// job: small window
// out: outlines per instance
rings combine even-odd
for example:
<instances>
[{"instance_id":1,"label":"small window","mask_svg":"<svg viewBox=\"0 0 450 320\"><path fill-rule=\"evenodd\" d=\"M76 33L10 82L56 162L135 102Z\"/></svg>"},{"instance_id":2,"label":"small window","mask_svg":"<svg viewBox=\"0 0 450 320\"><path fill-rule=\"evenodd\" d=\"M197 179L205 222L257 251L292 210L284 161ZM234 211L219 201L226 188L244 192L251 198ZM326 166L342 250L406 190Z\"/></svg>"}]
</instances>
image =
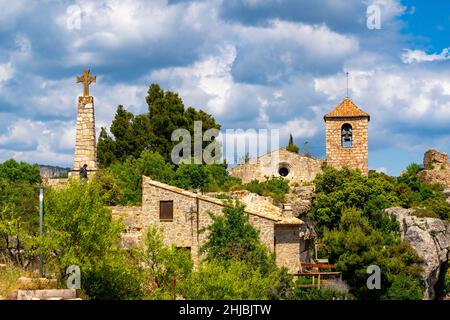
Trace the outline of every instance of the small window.
<instances>
[{"instance_id":1,"label":"small window","mask_svg":"<svg viewBox=\"0 0 450 320\"><path fill-rule=\"evenodd\" d=\"M343 125L341 131L341 143L342 147L352 147L352 126L349 124L347 123Z\"/></svg>"},{"instance_id":2,"label":"small window","mask_svg":"<svg viewBox=\"0 0 450 320\"><path fill-rule=\"evenodd\" d=\"M173 221L173 201L160 201L160 221Z\"/></svg>"}]
</instances>

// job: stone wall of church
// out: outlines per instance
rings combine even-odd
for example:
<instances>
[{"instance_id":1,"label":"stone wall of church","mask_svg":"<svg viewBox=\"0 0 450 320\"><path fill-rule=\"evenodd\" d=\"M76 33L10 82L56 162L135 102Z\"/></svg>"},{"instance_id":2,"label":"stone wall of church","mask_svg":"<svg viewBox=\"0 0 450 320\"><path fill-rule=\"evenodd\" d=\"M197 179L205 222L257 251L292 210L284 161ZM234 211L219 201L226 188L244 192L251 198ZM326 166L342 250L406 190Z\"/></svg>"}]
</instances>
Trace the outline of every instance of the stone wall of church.
<instances>
[{"instance_id":1,"label":"stone wall of church","mask_svg":"<svg viewBox=\"0 0 450 320\"><path fill-rule=\"evenodd\" d=\"M83 97L78 97L78 104L77 121L76 134L75 153L73 169L74 174L78 174L80 168L86 163L89 175L90 175L97 170L97 165L96 158L97 160L96 141L95 127L94 106L94 100L92 96Z\"/></svg>"},{"instance_id":2,"label":"stone wall of church","mask_svg":"<svg viewBox=\"0 0 450 320\"><path fill-rule=\"evenodd\" d=\"M283 177L293 182L309 182L313 181L316 175L322 171L321 167L324 161L313 157L294 153L282 148L277 150L264 155L260 157L252 163L251 160L249 163L241 164L229 170L232 175L241 179L243 183L247 183L254 179L259 181L263 181L267 178L276 177L280 177L279 171L282 166L288 169L288 175Z\"/></svg>"},{"instance_id":3,"label":"stone wall of church","mask_svg":"<svg viewBox=\"0 0 450 320\"><path fill-rule=\"evenodd\" d=\"M328 165L334 168L339 169L343 167L347 167L351 169L359 169L364 175L368 174L368 118L340 118L338 119L326 119L326 161ZM352 147L342 147L341 142L341 131L342 125L347 123L352 126Z\"/></svg>"}]
</instances>

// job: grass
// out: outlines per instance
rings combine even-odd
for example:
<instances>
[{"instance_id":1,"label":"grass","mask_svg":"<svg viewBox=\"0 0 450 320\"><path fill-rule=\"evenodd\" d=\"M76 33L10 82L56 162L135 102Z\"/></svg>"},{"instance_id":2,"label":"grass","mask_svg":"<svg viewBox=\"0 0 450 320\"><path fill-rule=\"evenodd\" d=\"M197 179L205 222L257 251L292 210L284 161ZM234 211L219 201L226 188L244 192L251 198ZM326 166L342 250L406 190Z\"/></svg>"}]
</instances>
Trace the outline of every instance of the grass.
<instances>
[{"instance_id":1,"label":"grass","mask_svg":"<svg viewBox=\"0 0 450 320\"><path fill-rule=\"evenodd\" d=\"M15 267L8 265L7 265L1 269L0 276L0 299L4 299L10 295L11 294L17 289L17 281L19 277L20 277L22 272L20 268Z\"/></svg>"}]
</instances>

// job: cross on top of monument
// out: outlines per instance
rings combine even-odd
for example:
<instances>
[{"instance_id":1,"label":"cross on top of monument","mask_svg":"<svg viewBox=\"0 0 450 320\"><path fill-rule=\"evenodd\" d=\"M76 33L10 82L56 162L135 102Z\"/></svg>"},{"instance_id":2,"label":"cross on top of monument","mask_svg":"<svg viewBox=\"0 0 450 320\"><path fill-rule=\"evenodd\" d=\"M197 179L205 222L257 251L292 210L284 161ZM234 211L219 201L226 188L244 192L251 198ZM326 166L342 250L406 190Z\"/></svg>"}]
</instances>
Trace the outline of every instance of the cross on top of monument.
<instances>
[{"instance_id":1,"label":"cross on top of monument","mask_svg":"<svg viewBox=\"0 0 450 320\"><path fill-rule=\"evenodd\" d=\"M96 76L90 76L90 71L91 70L87 69L83 71L83 75L81 76L77 76L77 83L83 83L84 87L84 91L83 95L86 97L90 96L89 95L89 85L92 83L96 83Z\"/></svg>"}]
</instances>

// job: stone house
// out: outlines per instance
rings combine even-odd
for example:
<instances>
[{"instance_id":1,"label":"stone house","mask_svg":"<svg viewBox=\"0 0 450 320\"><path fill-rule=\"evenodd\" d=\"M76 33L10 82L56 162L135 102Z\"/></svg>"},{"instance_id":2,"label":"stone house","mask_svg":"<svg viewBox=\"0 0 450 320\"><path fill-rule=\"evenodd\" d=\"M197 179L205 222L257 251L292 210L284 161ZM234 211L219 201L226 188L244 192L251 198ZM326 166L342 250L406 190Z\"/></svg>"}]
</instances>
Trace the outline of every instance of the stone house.
<instances>
[{"instance_id":1,"label":"stone house","mask_svg":"<svg viewBox=\"0 0 450 320\"><path fill-rule=\"evenodd\" d=\"M196 264L201 257L199 250L207 239L207 234L198 232L213 222L209 214L221 215L225 205L223 200L209 196L192 192L152 180L147 177L143 177L143 191L142 208L112 207L113 217L123 219L127 229L123 236L124 245L135 245L141 243L149 226L155 226L163 230L165 243L191 251L192 258ZM308 257L308 239L304 239L301 229L303 221L288 214L284 214L283 210L269 203L256 203L250 200L246 201L248 197L242 199L245 205L245 212L248 216L250 222L260 233L261 240L275 256L277 266L286 266L291 274L299 271L301 257Z\"/></svg>"}]
</instances>

